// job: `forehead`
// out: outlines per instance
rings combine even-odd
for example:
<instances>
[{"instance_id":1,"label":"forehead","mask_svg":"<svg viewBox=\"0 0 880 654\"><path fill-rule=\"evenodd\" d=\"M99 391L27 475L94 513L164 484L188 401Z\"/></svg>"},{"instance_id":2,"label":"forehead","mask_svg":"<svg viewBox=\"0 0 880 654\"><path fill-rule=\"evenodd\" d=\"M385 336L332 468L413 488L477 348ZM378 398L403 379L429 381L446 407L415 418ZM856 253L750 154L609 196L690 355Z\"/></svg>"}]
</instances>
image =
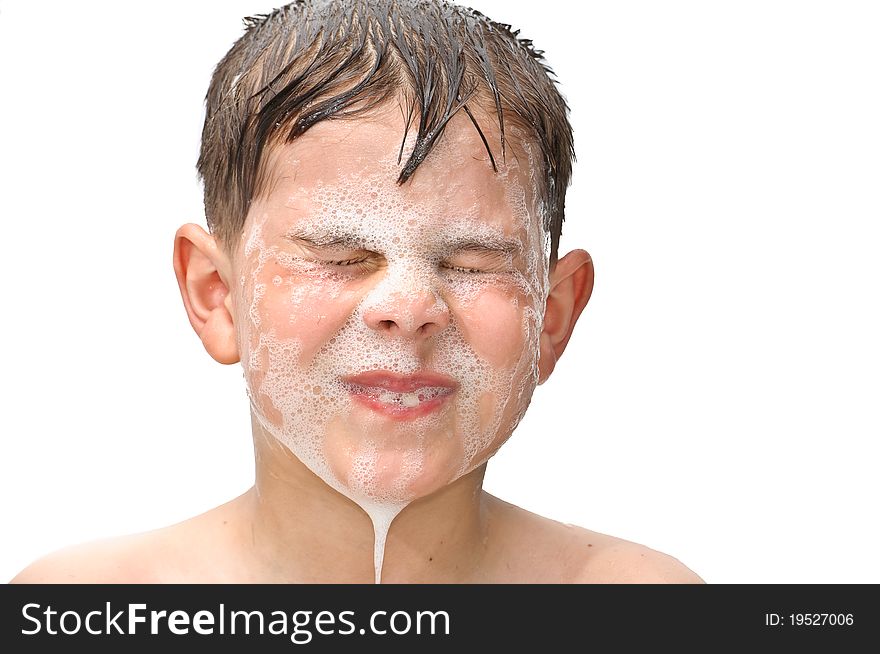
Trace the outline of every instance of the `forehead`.
<instances>
[{"instance_id":1,"label":"forehead","mask_svg":"<svg viewBox=\"0 0 880 654\"><path fill-rule=\"evenodd\" d=\"M406 124L400 109L388 109L351 119L321 121L294 142L273 147L266 161L266 180L261 197L251 209L286 214L288 220L303 219L317 211L325 217L329 208L342 220L348 210L386 208L384 219L414 214L430 218L436 225L466 217L511 233L536 220L537 194L534 171L533 150L526 141L516 139L517 132L508 135L505 157L501 156L499 140L491 118L483 116L479 123L494 153L497 172L493 167L485 145L476 129L466 115L459 113L449 123L443 134L411 178L403 184L396 183L403 163L408 159L416 126L411 125L405 142Z\"/></svg>"}]
</instances>

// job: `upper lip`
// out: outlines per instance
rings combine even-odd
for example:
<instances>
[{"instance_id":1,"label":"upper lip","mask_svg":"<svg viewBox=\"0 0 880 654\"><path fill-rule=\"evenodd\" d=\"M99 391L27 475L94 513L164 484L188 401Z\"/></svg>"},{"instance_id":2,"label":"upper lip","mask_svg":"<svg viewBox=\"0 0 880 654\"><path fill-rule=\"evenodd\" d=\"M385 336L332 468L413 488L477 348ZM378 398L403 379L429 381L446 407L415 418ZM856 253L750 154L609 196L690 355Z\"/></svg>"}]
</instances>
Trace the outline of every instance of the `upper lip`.
<instances>
[{"instance_id":1,"label":"upper lip","mask_svg":"<svg viewBox=\"0 0 880 654\"><path fill-rule=\"evenodd\" d=\"M424 371L409 375L404 375L382 370L377 370L344 377L343 381L349 384L365 387L380 388L388 391L405 393L412 392L425 387L443 387L451 389L455 389L458 385L456 381L449 377L435 372Z\"/></svg>"}]
</instances>

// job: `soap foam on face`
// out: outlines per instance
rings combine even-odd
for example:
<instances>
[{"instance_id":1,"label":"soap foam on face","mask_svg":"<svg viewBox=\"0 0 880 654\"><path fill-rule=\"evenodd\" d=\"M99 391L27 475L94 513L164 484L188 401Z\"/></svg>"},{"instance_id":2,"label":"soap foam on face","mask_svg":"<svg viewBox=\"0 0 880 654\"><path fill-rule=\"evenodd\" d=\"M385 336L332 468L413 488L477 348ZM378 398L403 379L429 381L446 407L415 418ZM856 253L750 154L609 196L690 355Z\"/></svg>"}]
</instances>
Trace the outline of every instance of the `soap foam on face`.
<instances>
[{"instance_id":1,"label":"soap foam on face","mask_svg":"<svg viewBox=\"0 0 880 654\"><path fill-rule=\"evenodd\" d=\"M537 381L538 342L548 284L548 239L540 216L534 215L535 188L524 189L514 157L497 173L505 188L502 217L487 215L485 206L459 207L461 188L450 184L438 195L412 204L396 184L396 161L388 160L293 193L285 204L306 210L280 218L271 211L249 214L243 235L240 284L234 295L236 306L245 308L246 320L238 321L238 338L252 411L264 429L286 446L317 476L363 508L373 521L375 580L380 582L385 542L392 520L410 501L427 495L478 467L506 440L523 415ZM394 421L353 404L350 385L343 378L377 370L409 375L428 370L453 378L458 386L441 409L410 420ZM354 275L290 244L283 236L291 224L334 239L358 238L358 249L382 256L384 271ZM501 272L469 272L450 269L444 260L451 244L472 240L493 243L514 238L522 247ZM442 387L424 387L412 393L359 388L382 403L411 408L451 391ZM487 325L498 330L503 351L495 351L480 333ZM441 141L432 155L460 161L462 156ZM376 329L377 315L395 323L397 330ZM418 336L417 329L429 323L439 326L430 336Z\"/></svg>"}]
</instances>

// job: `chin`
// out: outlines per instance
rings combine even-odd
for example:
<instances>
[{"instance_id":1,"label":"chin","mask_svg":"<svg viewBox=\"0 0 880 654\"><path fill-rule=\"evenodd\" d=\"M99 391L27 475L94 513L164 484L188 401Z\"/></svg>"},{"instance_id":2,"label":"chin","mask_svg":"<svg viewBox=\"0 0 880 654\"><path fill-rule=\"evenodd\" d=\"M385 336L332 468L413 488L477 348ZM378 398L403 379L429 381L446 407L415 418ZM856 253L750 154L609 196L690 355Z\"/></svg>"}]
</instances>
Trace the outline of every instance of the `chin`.
<instances>
[{"instance_id":1,"label":"chin","mask_svg":"<svg viewBox=\"0 0 880 654\"><path fill-rule=\"evenodd\" d=\"M463 449L457 439L449 436L442 436L428 443L414 444L412 439L406 444L365 439L354 446L345 438L334 441L332 437L325 442L324 451L334 484L340 486L339 490L354 500L364 499L372 502L402 504L430 495L461 477Z\"/></svg>"}]
</instances>

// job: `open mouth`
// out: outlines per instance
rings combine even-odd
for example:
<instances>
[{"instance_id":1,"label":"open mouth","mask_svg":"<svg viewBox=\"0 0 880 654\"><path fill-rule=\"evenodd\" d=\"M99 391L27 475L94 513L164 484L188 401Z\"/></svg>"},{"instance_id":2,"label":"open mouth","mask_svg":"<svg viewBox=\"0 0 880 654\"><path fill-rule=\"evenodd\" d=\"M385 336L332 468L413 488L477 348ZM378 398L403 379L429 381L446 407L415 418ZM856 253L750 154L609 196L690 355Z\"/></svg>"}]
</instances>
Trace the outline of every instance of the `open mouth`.
<instances>
[{"instance_id":1,"label":"open mouth","mask_svg":"<svg viewBox=\"0 0 880 654\"><path fill-rule=\"evenodd\" d=\"M443 376L433 374L399 375L382 371L378 371L345 378L343 383L353 399L362 405L393 418L408 419L428 414L441 408L455 391L457 384L452 380Z\"/></svg>"}]
</instances>

